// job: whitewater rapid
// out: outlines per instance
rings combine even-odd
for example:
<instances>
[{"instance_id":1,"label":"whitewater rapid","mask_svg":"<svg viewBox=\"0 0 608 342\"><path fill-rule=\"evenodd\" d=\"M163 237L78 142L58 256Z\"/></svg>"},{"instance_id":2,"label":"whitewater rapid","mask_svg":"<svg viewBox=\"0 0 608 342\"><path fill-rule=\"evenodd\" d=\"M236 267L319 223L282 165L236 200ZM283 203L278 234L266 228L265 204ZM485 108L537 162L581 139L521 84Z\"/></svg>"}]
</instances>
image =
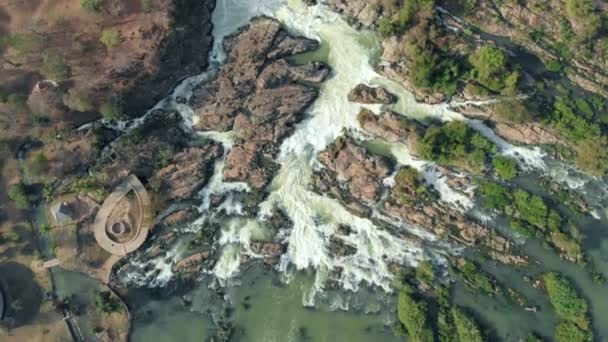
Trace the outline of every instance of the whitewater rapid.
<instances>
[{"instance_id":1,"label":"whitewater rapid","mask_svg":"<svg viewBox=\"0 0 608 342\"><path fill-rule=\"evenodd\" d=\"M356 291L362 284L377 286L389 292L393 276L389 269L392 263L415 266L422 260L431 260L436 264L445 265L445 254L458 252L460 248L441 241L420 227L413 227L383 216L376 212L369 218L362 218L352 214L337 201L311 191L309 185L315 168L323 167L316 161L316 156L346 130L359 139L368 139L361 131L356 117L362 106L347 101L347 93L358 84L382 85L399 97L399 101L388 109L412 118L432 117L445 121L462 119L496 144L501 154L516 157L523 169L543 171L547 169L541 150L514 146L499 137L480 121L466 119L445 104L434 106L416 103L412 95L395 82L383 78L373 70L373 62L382 50L374 33L355 30L336 14L321 5L307 7L300 1L270 0L251 1L219 0L213 15L214 43L208 72L183 81L169 97L155 107L172 107L177 109L190 127L199 120L186 104L177 104L177 97L190 98L193 87L214 78L226 55L221 46L223 39L260 14L276 18L291 32L318 40L329 50L328 61L333 74L322 84L319 97L307 111L306 119L296 126L295 132L282 143L278 160L282 166L270 187L270 194L262 204L256 218L231 218L224 223L218 243L221 250L219 260L211 273L223 284L238 275L242 255L257 257L250 247L250 241L264 236L264 220L276 205L282 207L293 222L293 228L282 230L279 235L288 246L277 268L288 279L293 271L313 268L316 272L315 290L321 290L327 279L337 280L345 289ZM223 159L216 163L213 175L208 185L200 192L199 218L193 223L181 228L181 232L197 232L213 214L210 209L211 195L225 194L226 200L219 206L225 213L235 216L242 216L242 205L232 194L251 191L247 184L223 182ZM461 193L450 188L445 177L432 162L415 159L403 144L387 144L399 165L409 165L423 172L426 181L437 189L443 202L464 213L475 207L469 195L474 188ZM171 265L188 252L183 243L177 243L165 258L141 261L141 268L147 271L142 275L129 275L131 281L148 286L162 286L171 279ZM329 252L329 239L341 225L348 225L353 231L343 239L357 250L355 255L336 257ZM222 143L227 154L233 142L231 133L207 132L200 134ZM417 237L407 239L379 226L379 222L401 229ZM306 305L314 302L314 292L304 300ZM365 106L377 113L382 110L382 106ZM384 183L392 184L391 176ZM342 269L339 275L332 271Z\"/></svg>"}]
</instances>

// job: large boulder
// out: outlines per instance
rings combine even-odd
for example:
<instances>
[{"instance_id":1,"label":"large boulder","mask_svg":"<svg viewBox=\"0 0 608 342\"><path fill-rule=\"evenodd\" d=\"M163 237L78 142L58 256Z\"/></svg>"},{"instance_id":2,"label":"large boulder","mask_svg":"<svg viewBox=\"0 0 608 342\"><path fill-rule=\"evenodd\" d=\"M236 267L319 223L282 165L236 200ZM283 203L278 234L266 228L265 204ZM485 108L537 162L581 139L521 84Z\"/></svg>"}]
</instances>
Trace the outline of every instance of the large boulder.
<instances>
[{"instance_id":1,"label":"large boulder","mask_svg":"<svg viewBox=\"0 0 608 342\"><path fill-rule=\"evenodd\" d=\"M319 153L318 160L325 167L315 173L314 182L319 191L328 192L346 202L351 208L360 209L359 205L370 206L378 201L384 178L388 177L392 170L391 162L383 157L371 154L353 138L347 135L339 138L325 150Z\"/></svg>"},{"instance_id":2,"label":"large boulder","mask_svg":"<svg viewBox=\"0 0 608 342\"><path fill-rule=\"evenodd\" d=\"M366 104L393 104L397 102L397 97L384 88L382 87L371 87L363 84L359 84L348 93L347 97L350 102L354 102Z\"/></svg>"}]
</instances>

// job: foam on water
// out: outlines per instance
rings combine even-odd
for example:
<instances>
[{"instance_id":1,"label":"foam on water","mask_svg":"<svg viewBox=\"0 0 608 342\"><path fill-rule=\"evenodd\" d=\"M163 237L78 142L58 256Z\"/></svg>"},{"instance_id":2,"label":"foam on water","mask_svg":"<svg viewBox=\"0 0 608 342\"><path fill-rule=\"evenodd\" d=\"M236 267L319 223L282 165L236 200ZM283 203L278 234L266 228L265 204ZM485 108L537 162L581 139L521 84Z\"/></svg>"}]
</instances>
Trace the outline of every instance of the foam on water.
<instances>
[{"instance_id":1,"label":"foam on water","mask_svg":"<svg viewBox=\"0 0 608 342\"><path fill-rule=\"evenodd\" d=\"M327 43L330 48L328 62L332 69L332 76L322 84L319 97L308 110L306 119L296 126L294 134L283 142L278 158L281 168L272 183L270 195L260 206L257 220L245 219L229 219L218 241L222 254L211 273L223 283L238 274L242 254L256 257L249 247L252 239L262 235L263 220L277 204L281 206L293 222L293 228L278 233L288 247L277 268L288 278L292 270L315 269L316 277L315 286L303 300L305 305L312 305L316 294L328 278L340 282L344 288L356 291L362 282L390 291L392 276L388 266L393 262L415 266L422 259L432 259L435 264L446 264L442 253L457 253L459 248L437 238L421 227L414 227L374 212L371 218L362 218L352 214L336 200L312 192L309 187L314 167L319 167L315 157L347 129L358 137L359 125L356 116L362 106L347 101L347 93L359 83L382 84L399 97L399 102L390 108L404 115L412 117L434 117L442 121L462 120L497 144L502 154L516 156L524 168L545 169L540 150L516 147L496 136L492 130L476 120L469 120L449 108L448 104L435 106L416 103L412 95L395 82L384 79L373 70L372 59L381 49L373 33L355 30L336 14L319 5L308 7L297 1L289 1L287 6L280 0L251 1L219 0L213 16L215 38L210 70L206 73L184 81L162 105L172 104L179 110L188 125L196 124L197 119L194 112L186 105L176 105L174 100L178 97L189 98L195 85L213 78L226 56L221 46L223 39L255 16L263 14L278 18L290 31ZM185 230L198 231L210 216L210 203L213 195L224 194L226 198L219 208L230 215L242 214L242 205L230 194L250 190L245 183L225 183L222 174L224 163L223 158L217 162L209 184L199 193L202 203L199 207L200 217ZM423 172L426 182L433 185L441 195L441 200L458 210L469 211L474 205L467 196L450 188L444 175L439 172L434 164L414 158L404 145L391 145L391 150L400 165L410 165ZM171 264L183 255L184 249L176 246L167 258L149 261L141 265L146 277L158 274L152 285L161 285L170 279ZM330 238L341 224L352 228L352 234L343 237L346 243L357 248L354 255L338 257L329 252ZM226 154L232 146L233 138L230 133L206 132L203 136L222 143ZM396 235L380 227L380 222L401 229L405 234ZM381 106L368 106L377 113ZM409 233L418 238L405 238ZM331 272L341 268L341 273Z\"/></svg>"}]
</instances>

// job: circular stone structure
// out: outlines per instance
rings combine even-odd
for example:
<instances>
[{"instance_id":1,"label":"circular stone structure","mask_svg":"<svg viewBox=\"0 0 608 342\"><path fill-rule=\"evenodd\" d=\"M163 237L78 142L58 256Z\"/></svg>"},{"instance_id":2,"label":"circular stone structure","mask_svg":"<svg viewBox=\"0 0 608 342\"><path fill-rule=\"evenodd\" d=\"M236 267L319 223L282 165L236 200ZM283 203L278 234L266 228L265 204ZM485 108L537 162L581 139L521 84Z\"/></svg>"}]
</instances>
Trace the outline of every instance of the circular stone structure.
<instances>
[{"instance_id":1,"label":"circular stone structure","mask_svg":"<svg viewBox=\"0 0 608 342\"><path fill-rule=\"evenodd\" d=\"M150 211L150 200L148 194L143 185L134 175L130 175L127 179L114 190L107 198L98 212L93 225L94 234L97 242L103 249L114 255L123 256L136 250L144 243L148 235L152 218Z\"/></svg>"}]
</instances>

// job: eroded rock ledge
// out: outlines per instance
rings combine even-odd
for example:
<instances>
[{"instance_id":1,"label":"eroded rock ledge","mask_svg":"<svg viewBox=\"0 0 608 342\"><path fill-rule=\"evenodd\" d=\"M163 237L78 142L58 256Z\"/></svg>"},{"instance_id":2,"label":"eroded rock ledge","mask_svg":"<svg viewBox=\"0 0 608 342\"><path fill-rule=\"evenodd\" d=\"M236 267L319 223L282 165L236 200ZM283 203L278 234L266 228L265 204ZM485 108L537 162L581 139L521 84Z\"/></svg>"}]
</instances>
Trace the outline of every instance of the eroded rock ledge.
<instances>
[{"instance_id":1,"label":"eroded rock ledge","mask_svg":"<svg viewBox=\"0 0 608 342\"><path fill-rule=\"evenodd\" d=\"M324 167L314 173L314 183L317 190L329 194L344 203L350 209L360 215L367 215L377 206L383 213L424 229L438 236L469 245L482 246L492 258L504 263L513 264L527 263L526 259L514 253L512 243L501 235L469 218L464 214L440 202L432 189L426 185L416 170L404 166L397 171L390 162L383 157L370 153L355 139L347 135L339 138L323 152L319 153L318 158ZM384 183L384 179L393 172L398 171L394 186L389 189ZM391 191L388 198L382 201L380 195L383 190ZM389 112L386 116L391 117ZM378 120L383 120L381 116Z\"/></svg>"},{"instance_id":2,"label":"eroded rock ledge","mask_svg":"<svg viewBox=\"0 0 608 342\"><path fill-rule=\"evenodd\" d=\"M264 188L272 178L278 166L274 160L280 143L294 131L294 125L303 119L304 110L313 102L318 93L317 89L309 84L323 81L330 71L324 64L312 63L300 66L292 65L285 59L293 55L318 48L318 42L305 38L288 36L277 20L266 18L256 18L246 27L236 34L225 40L224 47L228 52L226 63L222 66L217 79L196 89L190 103L195 110L200 119L195 129L209 131L233 131L236 137L236 142L226 158L224 176L227 181L248 183L251 187L258 190Z\"/></svg>"}]
</instances>

